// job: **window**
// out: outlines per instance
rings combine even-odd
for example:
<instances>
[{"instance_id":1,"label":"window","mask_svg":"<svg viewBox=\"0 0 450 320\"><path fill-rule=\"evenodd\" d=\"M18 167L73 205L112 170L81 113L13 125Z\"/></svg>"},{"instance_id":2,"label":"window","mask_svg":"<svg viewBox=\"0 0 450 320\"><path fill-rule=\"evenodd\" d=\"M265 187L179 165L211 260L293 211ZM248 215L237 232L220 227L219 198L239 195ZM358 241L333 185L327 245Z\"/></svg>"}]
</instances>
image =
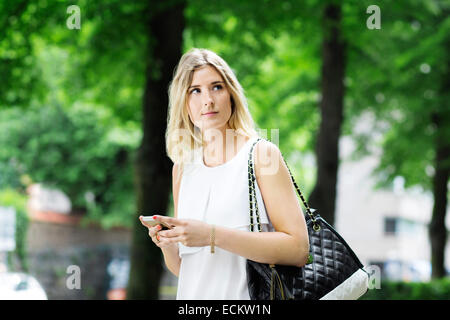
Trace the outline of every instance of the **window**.
<instances>
[{"instance_id":1,"label":"window","mask_svg":"<svg viewBox=\"0 0 450 320\"><path fill-rule=\"evenodd\" d=\"M388 236L397 235L401 235L416 236L426 230L426 226L422 223L405 218L395 217L384 217L384 234Z\"/></svg>"},{"instance_id":2,"label":"window","mask_svg":"<svg viewBox=\"0 0 450 320\"><path fill-rule=\"evenodd\" d=\"M397 218L389 217L385 217L384 220L384 229L385 235L396 235L397 233L397 228L398 220Z\"/></svg>"}]
</instances>

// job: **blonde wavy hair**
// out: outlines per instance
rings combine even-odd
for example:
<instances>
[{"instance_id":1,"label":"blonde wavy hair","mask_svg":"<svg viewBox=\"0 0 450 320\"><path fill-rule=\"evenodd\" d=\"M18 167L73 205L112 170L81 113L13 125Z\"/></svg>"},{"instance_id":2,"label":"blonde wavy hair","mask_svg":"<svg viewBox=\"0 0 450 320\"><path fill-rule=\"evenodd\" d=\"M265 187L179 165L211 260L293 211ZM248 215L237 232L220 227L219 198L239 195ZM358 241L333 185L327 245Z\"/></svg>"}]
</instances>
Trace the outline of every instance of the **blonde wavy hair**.
<instances>
[{"instance_id":1,"label":"blonde wavy hair","mask_svg":"<svg viewBox=\"0 0 450 320\"><path fill-rule=\"evenodd\" d=\"M223 79L230 93L232 111L228 123L231 129L233 129L239 134L251 138L258 135L255 129L255 125L250 113L249 113L247 101L242 87L238 81L234 73L226 62L219 56L215 53L207 49L192 48L182 56L174 72L174 76L169 86L169 100L167 126L165 137L166 141L166 150L169 158L181 168L192 158L194 150L203 145L203 136L199 129L192 122L189 117L188 110L188 101L187 97L188 89L192 82L194 72L199 69L207 65L214 67Z\"/></svg>"}]
</instances>

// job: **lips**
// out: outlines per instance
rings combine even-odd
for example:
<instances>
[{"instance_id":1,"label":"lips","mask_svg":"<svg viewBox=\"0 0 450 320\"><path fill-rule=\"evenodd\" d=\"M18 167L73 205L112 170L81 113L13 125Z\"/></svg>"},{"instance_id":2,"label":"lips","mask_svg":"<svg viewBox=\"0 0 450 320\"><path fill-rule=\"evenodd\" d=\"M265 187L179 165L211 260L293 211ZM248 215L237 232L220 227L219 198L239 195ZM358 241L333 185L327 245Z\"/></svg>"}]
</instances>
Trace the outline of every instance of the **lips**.
<instances>
[{"instance_id":1,"label":"lips","mask_svg":"<svg viewBox=\"0 0 450 320\"><path fill-rule=\"evenodd\" d=\"M219 112L210 112L203 114L204 115L210 115L218 113Z\"/></svg>"}]
</instances>

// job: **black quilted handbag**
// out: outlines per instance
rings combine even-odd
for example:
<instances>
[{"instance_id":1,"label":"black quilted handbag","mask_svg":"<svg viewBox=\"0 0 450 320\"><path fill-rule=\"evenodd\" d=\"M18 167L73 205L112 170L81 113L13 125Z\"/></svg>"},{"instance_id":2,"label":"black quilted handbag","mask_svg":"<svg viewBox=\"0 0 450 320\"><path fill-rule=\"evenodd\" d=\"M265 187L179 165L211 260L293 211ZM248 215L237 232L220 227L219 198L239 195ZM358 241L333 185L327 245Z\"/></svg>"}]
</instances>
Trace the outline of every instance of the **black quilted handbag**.
<instances>
[{"instance_id":1,"label":"black quilted handbag","mask_svg":"<svg viewBox=\"0 0 450 320\"><path fill-rule=\"evenodd\" d=\"M303 197L288 167L293 183L306 209L307 214L305 216L308 231L310 246L310 252L308 263L303 267L262 264L248 259L246 264L249 294L252 300L279 300L292 299L296 300L337 299L357 299L367 291L369 276L358 258L341 236L323 218L316 214L314 209L310 209ZM254 231L253 207L255 207L257 231L261 232L261 227L256 198L254 168L252 158L252 152L255 145L262 138L258 138L251 147L249 155L248 167L250 214L251 231Z\"/></svg>"}]
</instances>

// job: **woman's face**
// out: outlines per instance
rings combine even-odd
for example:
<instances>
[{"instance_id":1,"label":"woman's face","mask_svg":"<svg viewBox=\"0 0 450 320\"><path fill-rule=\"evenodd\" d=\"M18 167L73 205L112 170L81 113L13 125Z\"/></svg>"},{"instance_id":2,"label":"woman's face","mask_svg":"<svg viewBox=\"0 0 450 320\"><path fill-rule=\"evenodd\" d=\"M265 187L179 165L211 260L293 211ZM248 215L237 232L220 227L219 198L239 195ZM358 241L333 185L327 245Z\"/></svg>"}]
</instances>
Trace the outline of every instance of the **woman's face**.
<instances>
[{"instance_id":1,"label":"woman's face","mask_svg":"<svg viewBox=\"0 0 450 320\"><path fill-rule=\"evenodd\" d=\"M214 67L207 65L194 71L192 82L188 90L187 96L188 104L188 112L191 120L202 132L206 129L225 129L229 128L228 124L231 114L231 103L230 94L221 76Z\"/></svg>"}]
</instances>

